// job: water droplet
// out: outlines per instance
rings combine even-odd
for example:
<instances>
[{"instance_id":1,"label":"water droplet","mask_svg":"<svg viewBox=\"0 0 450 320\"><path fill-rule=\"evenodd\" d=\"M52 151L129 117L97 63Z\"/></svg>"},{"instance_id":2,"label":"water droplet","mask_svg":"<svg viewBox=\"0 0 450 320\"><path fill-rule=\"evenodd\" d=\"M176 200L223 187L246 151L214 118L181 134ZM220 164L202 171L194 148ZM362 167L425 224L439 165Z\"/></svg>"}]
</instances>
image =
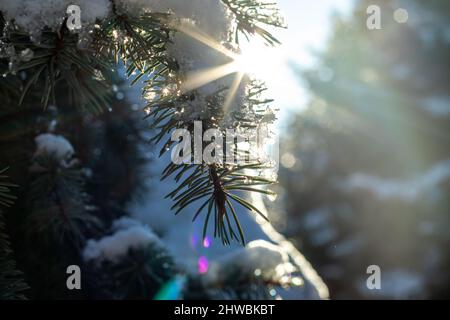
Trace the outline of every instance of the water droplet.
<instances>
[{"instance_id":1,"label":"water droplet","mask_svg":"<svg viewBox=\"0 0 450 320\"><path fill-rule=\"evenodd\" d=\"M29 48L22 50L20 53L20 60L26 62L30 61L34 56L34 52L30 49Z\"/></svg>"},{"instance_id":2,"label":"water droplet","mask_svg":"<svg viewBox=\"0 0 450 320\"><path fill-rule=\"evenodd\" d=\"M402 8L398 8L400 9L395 10L394 15L394 19L397 23L402 24L407 23L407 22L409 18L409 14L407 10Z\"/></svg>"},{"instance_id":3,"label":"water droplet","mask_svg":"<svg viewBox=\"0 0 450 320\"><path fill-rule=\"evenodd\" d=\"M119 92L116 94L116 98L119 100L123 100L125 96L123 92Z\"/></svg>"},{"instance_id":4,"label":"water droplet","mask_svg":"<svg viewBox=\"0 0 450 320\"><path fill-rule=\"evenodd\" d=\"M205 248L209 248L211 245L211 241L209 237L207 235L203 241L203 245Z\"/></svg>"},{"instance_id":5,"label":"water droplet","mask_svg":"<svg viewBox=\"0 0 450 320\"><path fill-rule=\"evenodd\" d=\"M267 196L268 200L272 202L276 201L276 200L278 196L278 195L274 193L272 194L268 194Z\"/></svg>"},{"instance_id":6,"label":"water droplet","mask_svg":"<svg viewBox=\"0 0 450 320\"><path fill-rule=\"evenodd\" d=\"M304 284L303 279L302 279L299 277L293 277L291 280L292 285L295 286L302 286Z\"/></svg>"}]
</instances>

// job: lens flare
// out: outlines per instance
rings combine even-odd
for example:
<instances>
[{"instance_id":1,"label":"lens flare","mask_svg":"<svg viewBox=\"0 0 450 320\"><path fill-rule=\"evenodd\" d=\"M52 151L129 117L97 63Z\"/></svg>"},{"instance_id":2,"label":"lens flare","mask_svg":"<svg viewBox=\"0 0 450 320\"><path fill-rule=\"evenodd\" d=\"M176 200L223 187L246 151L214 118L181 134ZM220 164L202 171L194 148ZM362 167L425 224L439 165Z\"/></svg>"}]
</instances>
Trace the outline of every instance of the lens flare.
<instances>
[{"instance_id":1,"label":"lens flare","mask_svg":"<svg viewBox=\"0 0 450 320\"><path fill-rule=\"evenodd\" d=\"M200 274L204 274L208 272L209 264L209 263L206 257L205 256L201 256L198 261L198 271Z\"/></svg>"},{"instance_id":2,"label":"lens flare","mask_svg":"<svg viewBox=\"0 0 450 320\"><path fill-rule=\"evenodd\" d=\"M178 276L163 285L156 295L155 294L154 300L179 300L181 297L181 293L184 286L185 280L185 276Z\"/></svg>"},{"instance_id":3,"label":"lens flare","mask_svg":"<svg viewBox=\"0 0 450 320\"><path fill-rule=\"evenodd\" d=\"M211 240L207 235L203 241L203 247L205 248L209 248L211 245Z\"/></svg>"},{"instance_id":4,"label":"lens flare","mask_svg":"<svg viewBox=\"0 0 450 320\"><path fill-rule=\"evenodd\" d=\"M198 237L194 234L190 237L190 242L191 248L195 249L198 241Z\"/></svg>"}]
</instances>

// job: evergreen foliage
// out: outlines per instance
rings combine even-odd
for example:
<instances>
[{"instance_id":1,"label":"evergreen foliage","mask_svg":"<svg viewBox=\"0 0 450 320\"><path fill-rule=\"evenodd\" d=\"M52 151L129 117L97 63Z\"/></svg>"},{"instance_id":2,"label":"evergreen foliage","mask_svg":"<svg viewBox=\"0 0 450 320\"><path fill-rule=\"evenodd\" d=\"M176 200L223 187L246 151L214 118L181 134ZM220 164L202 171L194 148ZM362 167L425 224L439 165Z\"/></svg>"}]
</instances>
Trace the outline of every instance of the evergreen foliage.
<instances>
[{"instance_id":1,"label":"evergreen foliage","mask_svg":"<svg viewBox=\"0 0 450 320\"><path fill-rule=\"evenodd\" d=\"M22 272L16 269L16 263L13 258L12 252L6 232L5 222L4 220L3 213L0 208L0 271L1 269L0 278L0 300L19 299L24 299L25 297L24 292L28 287L22 279ZM11 194L11 187L17 187L9 182L8 182L6 174L7 168L0 170L0 205L4 207L8 207L13 204L16 197Z\"/></svg>"},{"instance_id":2,"label":"evergreen foliage","mask_svg":"<svg viewBox=\"0 0 450 320\"><path fill-rule=\"evenodd\" d=\"M204 120L204 130L218 127L226 116L231 116L230 124L222 126L221 130L238 127L250 129L268 121L265 112L270 101L262 97L264 86L256 82L250 83L247 95L240 106L229 115L221 110L229 87L212 92L208 98L208 115L193 119L179 120L178 112L188 110L198 91L180 92L177 87L186 76L175 59L168 54L168 48L177 32L171 13L142 12L137 16L130 15L112 0L112 9L108 17L77 32L69 30L63 20L58 31L46 26L38 36L22 29L15 19L9 20L0 12L0 133L1 162L10 165L9 174L19 186L16 193L19 200L13 208L8 208L6 219L0 216L0 241L1 259L0 298L22 298L27 287L21 279L22 274L16 270L6 235L10 234L15 257L30 288L26 294L31 298L58 299L100 298L125 299L150 299L177 271L170 255L162 248L150 246L137 250L130 250L119 263L86 264L81 252L88 239L97 239L107 235L114 220L127 214L125 206L146 187L144 169L149 163L142 150L148 147L147 135L153 134L151 141L155 146L165 141L176 128L193 129L192 120ZM194 220L205 210L204 238L208 230L208 222L214 222L214 235L221 238L225 245L234 240L245 245L244 232L234 206L239 205L258 215L264 214L242 196L243 192L272 193L264 188L274 182L260 174L271 165L259 161L246 165L227 166L223 164L181 165L169 164L162 174L162 180L173 175L179 186L167 196L174 200L173 210L178 213L196 200L206 201L197 208ZM230 38L237 43L239 34L260 36L269 44L279 43L266 29L270 26L282 26L283 22L274 6L251 0L226 0L222 1L236 18L236 31ZM129 85L143 85L143 98L153 95L144 109L151 122L150 130L144 129L144 122L136 111L123 97ZM58 150L37 150L36 138L42 135L63 137L75 153L62 158ZM66 287L66 268L70 265L83 265L90 271L82 290L69 291ZM9 193L11 185L2 179L0 186L0 205L10 205L13 198ZM166 141L159 155L166 153L171 144ZM235 296L248 297L243 286ZM123 69L126 79L118 79ZM175 89L166 95L167 88Z\"/></svg>"}]
</instances>

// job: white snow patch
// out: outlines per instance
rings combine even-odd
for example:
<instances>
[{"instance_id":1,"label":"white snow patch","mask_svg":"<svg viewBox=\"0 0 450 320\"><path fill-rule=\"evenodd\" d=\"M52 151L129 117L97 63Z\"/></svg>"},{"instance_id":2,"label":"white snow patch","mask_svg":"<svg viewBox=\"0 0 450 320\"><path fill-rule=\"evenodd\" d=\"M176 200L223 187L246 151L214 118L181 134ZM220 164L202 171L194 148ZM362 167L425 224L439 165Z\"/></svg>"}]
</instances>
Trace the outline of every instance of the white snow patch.
<instances>
[{"instance_id":1,"label":"white snow patch","mask_svg":"<svg viewBox=\"0 0 450 320\"><path fill-rule=\"evenodd\" d=\"M136 249L144 247L149 244L152 243L162 247L164 246L160 240L149 227L137 221L133 221L129 218L122 218L113 223L113 228L123 228L117 230L114 234L104 237L98 240L90 239L87 243L83 251L83 257L85 261L96 260L106 260L115 262L128 253L129 249Z\"/></svg>"},{"instance_id":2,"label":"white snow patch","mask_svg":"<svg viewBox=\"0 0 450 320\"><path fill-rule=\"evenodd\" d=\"M115 0L115 2L120 9L129 14L138 15L145 10L155 12L169 12L178 18L185 18L190 19L196 22L199 28L203 30L207 30L209 34L215 38L220 38L227 32L229 23L227 9L220 0L135 0Z\"/></svg>"},{"instance_id":3,"label":"white snow patch","mask_svg":"<svg viewBox=\"0 0 450 320\"><path fill-rule=\"evenodd\" d=\"M59 29L66 16L66 12L69 5L78 5L81 10L81 21L82 25L92 24L97 19L102 19L108 16L110 9L110 0L42 0L38 1L34 0L2 0L0 3L0 10L4 13L7 20L15 19L16 24L23 29L31 34L35 34L41 31L45 25L53 30Z\"/></svg>"},{"instance_id":4,"label":"white snow patch","mask_svg":"<svg viewBox=\"0 0 450 320\"><path fill-rule=\"evenodd\" d=\"M40 156L44 154L48 154L55 155L60 161L64 161L69 159L73 156L74 152L74 148L68 140L62 136L48 133L38 135L35 139L36 146L36 150L34 154L34 158Z\"/></svg>"},{"instance_id":5,"label":"white snow patch","mask_svg":"<svg viewBox=\"0 0 450 320\"><path fill-rule=\"evenodd\" d=\"M46 26L55 30L59 28L67 15L66 11L69 5L78 5L81 10L81 19L82 25L92 24L97 19L104 19L111 13L111 2L108 0L42 0L38 1L34 0L4 0L0 2L0 10L5 13L6 20L15 20L19 26L32 34ZM127 14L137 16L145 11L160 12L169 12L180 18L193 19L201 29L206 30L216 39L221 38L225 35L229 29L230 22L227 9L220 0L115 0L115 4L120 11Z\"/></svg>"},{"instance_id":6,"label":"white snow patch","mask_svg":"<svg viewBox=\"0 0 450 320\"><path fill-rule=\"evenodd\" d=\"M219 270L224 270L224 271L219 271L219 276L226 270L229 270L237 268L241 274L246 274L250 276L255 275L255 270L259 270L262 276L269 279L280 280L283 276L290 275L295 269L289 261L289 257L280 246L276 245L264 240L256 240L247 244L247 246L236 250L216 260Z\"/></svg>"}]
</instances>

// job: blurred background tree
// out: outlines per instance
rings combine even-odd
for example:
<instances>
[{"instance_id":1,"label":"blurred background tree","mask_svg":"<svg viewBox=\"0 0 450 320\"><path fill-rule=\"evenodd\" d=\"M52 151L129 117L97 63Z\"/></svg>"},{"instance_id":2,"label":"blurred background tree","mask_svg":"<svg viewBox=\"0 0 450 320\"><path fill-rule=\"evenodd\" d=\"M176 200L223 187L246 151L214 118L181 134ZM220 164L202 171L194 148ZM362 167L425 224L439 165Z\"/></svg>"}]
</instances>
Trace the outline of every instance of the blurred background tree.
<instances>
[{"instance_id":1,"label":"blurred background tree","mask_svg":"<svg viewBox=\"0 0 450 320\"><path fill-rule=\"evenodd\" d=\"M279 223L279 228L296 241L298 246L312 262L329 287L332 298L448 298L450 283L448 250L450 243L450 182L450 92L449 88L450 52L450 35L449 31L450 5L449 1L362 1L356 1L353 13L348 17L336 16L333 31L325 50L317 54L318 65L313 68L299 70L300 75L307 81L312 97L307 110L297 114L290 124L287 135L282 144L281 160L282 168L280 176L284 194L280 201L285 201L287 223ZM382 289L370 291L366 288L367 268L371 264L380 265L382 273ZM370 31L366 28L367 8L371 3L381 7L382 29ZM406 8L409 14L408 22L402 25L393 19L393 14L397 8Z\"/></svg>"}]
</instances>

